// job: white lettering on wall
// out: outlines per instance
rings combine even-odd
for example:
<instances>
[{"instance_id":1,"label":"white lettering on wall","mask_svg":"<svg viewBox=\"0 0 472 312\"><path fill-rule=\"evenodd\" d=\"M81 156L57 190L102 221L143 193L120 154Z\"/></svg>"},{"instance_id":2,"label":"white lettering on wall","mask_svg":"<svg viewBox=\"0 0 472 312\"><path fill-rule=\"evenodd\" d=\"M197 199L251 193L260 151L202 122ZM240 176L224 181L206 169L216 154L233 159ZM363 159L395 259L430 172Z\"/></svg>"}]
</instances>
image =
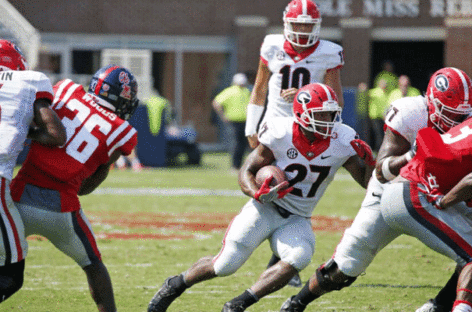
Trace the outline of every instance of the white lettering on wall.
<instances>
[{"instance_id":1,"label":"white lettering on wall","mask_svg":"<svg viewBox=\"0 0 472 312\"><path fill-rule=\"evenodd\" d=\"M403 1L395 0L364 0L363 14L364 16L383 17L417 17L419 14L419 0L401 0Z\"/></svg>"},{"instance_id":2,"label":"white lettering on wall","mask_svg":"<svg viewBox=\"0 0 472 312\"><path fill-rule=\"evenodd\" d=\"M367 17L410 18L420 17L420 13L425 14L429 14L426 12L420 12L419 6L420 0L363 0L363 9L362 16ZM472 0L430 0L430 7L429 16L434 17L445 17L452 16L457 17L472 16ZM315 0L319 7L323 17L341 17L345 18L353 16L352 7L353 0Z\"/></svg>"},{"instance_id":3,"label":"white lettering on wall","mask_svg":"<svg viewBox=\"0 0 472 312\"><path fill-rule=\"evenodd\" d=\"M337 17L335 16L344 17L349 17L353 14L350 7L352 0L319 0L315 2L318 4L320 11L322 14L322 16Z\"/></svg>"},{"instance_id":4,"label":"white lettering on wall","mask_svg":"<svg viewBox=\"0 0 472 312\"><path fill-rule=\"evenodd\" d=\"M466 16L472 16L472 0L430 0L431 7L430 12L430 17L438 17L453 16L457 17Z\"/></svg>"}]
</instances>

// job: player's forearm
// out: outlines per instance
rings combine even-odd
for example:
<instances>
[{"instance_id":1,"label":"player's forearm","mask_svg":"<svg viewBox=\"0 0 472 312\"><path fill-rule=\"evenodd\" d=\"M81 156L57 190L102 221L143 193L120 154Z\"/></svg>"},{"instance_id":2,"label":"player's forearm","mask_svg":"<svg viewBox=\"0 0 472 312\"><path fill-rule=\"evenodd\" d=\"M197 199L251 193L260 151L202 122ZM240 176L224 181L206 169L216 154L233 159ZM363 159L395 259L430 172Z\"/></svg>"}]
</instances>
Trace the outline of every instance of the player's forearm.
<instances>
[{"instance_id":1,"label":"player's forearm","mask_svg":"<svg viewBox=\"0 0 472 312\"><path fill-rule=\"evenodd\" d=\"M392 180L399 175L401 168L407 164L411 158L408 157L406 152L406 154L399 156L392 156L386 157L378 161L375 169L377 178L381 183L385 183Z\"/></svg>"},{"instance_id":2,"label":"player's forearm","mask_svg":"<svg viewBox=\"0 0 472 312\"><path fill-rule=\"evenodd\" d=\"M441 207L446 208L452 206L462 201L468 202L472 200L472 172L466 176L456 185L447 193L441 201Z\"/></svg>"}]
</instances>

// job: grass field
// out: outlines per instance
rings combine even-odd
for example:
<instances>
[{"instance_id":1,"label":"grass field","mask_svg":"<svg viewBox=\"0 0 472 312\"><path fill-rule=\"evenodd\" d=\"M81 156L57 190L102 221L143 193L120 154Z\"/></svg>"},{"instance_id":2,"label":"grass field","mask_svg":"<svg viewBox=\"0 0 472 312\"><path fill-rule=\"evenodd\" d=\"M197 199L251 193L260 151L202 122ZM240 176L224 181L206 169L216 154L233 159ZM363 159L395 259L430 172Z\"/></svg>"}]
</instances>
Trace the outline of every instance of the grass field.
<instances>
[{"instance_id":1,"label":"grass field","mask_svg":"<svg viewBox=\"0 0 472 312\"><path fill-rule=\"evenodd\" d=\"M166 277L180 273L201 257L219 252L226 225L248 199L239 192L237 177L229 172L229 157L225 154L204 154L202 165L198 167L149 169L139 173L113 170L103 185L92 194L81 198L83 208L93 225L103 259L111 274L118 310L123 312L146 311L147 304ZM349 288L323 296L308 307L308 311L413 311L436 293L453 272L455 265L452 261L428 249L412 238L400 237L379 254L367 271ZM48 241L37 236L29 239L30 246L26 266L24 287L2 305L0 311L51 311L79 312L97 311L88 291L85 275L74 262L56 250ZM316 251L311 265L301 272L304 283L320 264L330 258L345 228L354 217L364 196L364 190L354 183L346 172L341 170L316 208L313 222L317 239ZM173 303L169 311L191 312L220 311L224 303L248 288L265 268L271 254L268 244L264 243L255 252L246 264L232 276L214 279L194 286ZM298 292L298 288L287 287L265 298L247 310L251 312L279 311L281 305L286 298Z\"/></svg>"}]
</instances>

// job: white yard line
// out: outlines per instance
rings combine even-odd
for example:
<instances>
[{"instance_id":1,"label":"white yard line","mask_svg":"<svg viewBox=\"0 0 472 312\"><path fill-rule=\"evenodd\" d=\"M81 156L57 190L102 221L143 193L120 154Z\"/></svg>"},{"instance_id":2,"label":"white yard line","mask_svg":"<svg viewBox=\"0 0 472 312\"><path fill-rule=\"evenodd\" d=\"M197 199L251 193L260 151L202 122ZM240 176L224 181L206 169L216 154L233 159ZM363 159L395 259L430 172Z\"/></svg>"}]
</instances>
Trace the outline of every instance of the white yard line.
<instances>
[{"instance_id":1,"label":"white yard line","mask_svg":"<svg viewBox=\"0 0 472 312\"><path fill-rule=\"evenodd\" d=\"M176 196L216 196L237 197L241 197L246 196L239 190L229 190L217 189L213 190L209 189L181 188L99 188L93 192L92 195L113 195L144 196L153 195ZM341 181L351 180L353 178L347 174L337 174L334 180Z\"/></svg>"}]
</instances>

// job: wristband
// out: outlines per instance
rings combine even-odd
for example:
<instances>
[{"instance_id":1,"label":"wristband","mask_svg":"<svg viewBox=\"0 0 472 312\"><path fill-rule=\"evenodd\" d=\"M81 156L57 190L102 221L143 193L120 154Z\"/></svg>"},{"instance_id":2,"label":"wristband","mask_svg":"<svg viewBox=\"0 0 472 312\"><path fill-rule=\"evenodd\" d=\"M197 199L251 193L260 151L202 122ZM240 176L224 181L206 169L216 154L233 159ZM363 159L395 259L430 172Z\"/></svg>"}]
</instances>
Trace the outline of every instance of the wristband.
<instances>
[{"instance_id":1,"label":"wristband","mask_svg":"<svg viewBox=\"0 0 472 312\"><path fill-rule=\"evenodd\" d=\"M264 110L264 106L262 106L250 103L247 107L247 116L245 130L245 136L249 136L253 135L257 133L257 127L260 120L262 116Z\"/></svg>"},{"instance_id":2,"label":"wristband","mask_svg":"<svg viewBox=\"0 0 472 312\"><path fill-rule=\"evenodd\" d=\"M415 156L413 151L412 150L408 151L405 155L405 157L408 162Z\"/></svg>"},{"instance_id":3,"label":"wristband","mask_svg":"<svg viewBox=\"0 0 472 312\"><path fill-rule=\"evenodd\" d=\"M389 164L392 157L393 156L390 156L385 159L382 164L382 173L384 177L387 181L389 181L393 180L396 176L392 174L389 168Z\"/></svg>"}]
</instances>

